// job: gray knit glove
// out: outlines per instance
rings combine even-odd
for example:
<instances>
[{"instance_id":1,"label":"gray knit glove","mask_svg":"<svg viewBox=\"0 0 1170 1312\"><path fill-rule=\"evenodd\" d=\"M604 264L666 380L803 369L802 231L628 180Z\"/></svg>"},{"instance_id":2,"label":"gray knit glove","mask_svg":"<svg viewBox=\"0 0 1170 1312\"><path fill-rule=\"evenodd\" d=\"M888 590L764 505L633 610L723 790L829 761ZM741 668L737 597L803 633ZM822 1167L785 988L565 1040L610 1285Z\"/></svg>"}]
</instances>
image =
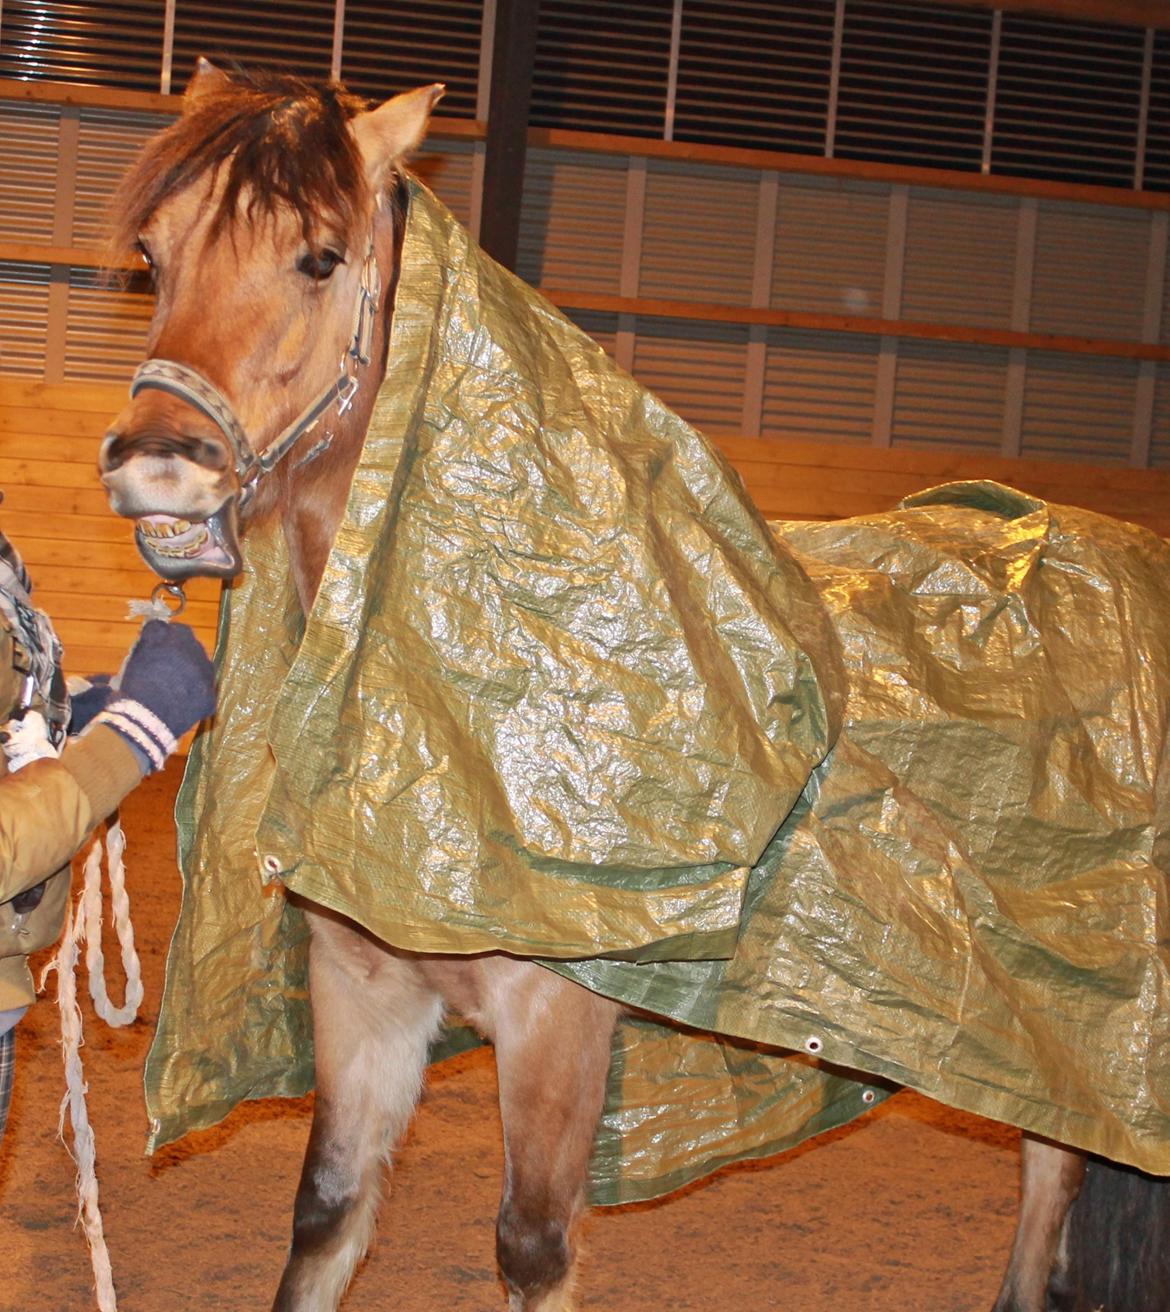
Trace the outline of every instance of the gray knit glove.
<instances>
[{"instance_id":1,"label":"gray knit glove","mask_svg":"<svg viewBox=\"0 0 1170 1312\"><path fill-rule=\"evenodd\" d=\"M117 696L96 718L94 723L105 723L122 735L134 750L145 773L160 769L184 733L212 714L215 708L214 668L192 630L184 624L159 620L147 621L129 655L120 676Z\"/></svg>"}]
</instances>

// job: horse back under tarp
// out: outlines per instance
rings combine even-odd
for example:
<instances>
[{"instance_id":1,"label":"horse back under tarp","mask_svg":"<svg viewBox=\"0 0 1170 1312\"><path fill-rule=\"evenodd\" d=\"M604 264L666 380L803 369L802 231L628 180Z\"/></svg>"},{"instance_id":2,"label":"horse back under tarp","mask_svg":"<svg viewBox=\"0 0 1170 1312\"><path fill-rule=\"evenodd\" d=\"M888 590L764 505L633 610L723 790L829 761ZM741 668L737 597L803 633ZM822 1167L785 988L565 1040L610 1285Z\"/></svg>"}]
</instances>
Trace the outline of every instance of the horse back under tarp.
<instances>
[{"instance_id":1,"label":"horse back under tarp","mask_svg":"<svg viewBox=\"0 0 1170 1312\"><path fill-rule=\"evenodd\" d=\"M774 525L815 581L841 640L851 686L842 733L752 875L737 950L729 961L629 965L595 960L554 967L579 981L648 1011L752 1043L713 1046L701 1062L676 1051L677 1085L653 1072L654 1090L681 1112L675 1123L651 1095L641 1060L620 1042L610 1106L625 1108L601 1143L599 1190L613 1202L642 1197L670 1174L686 1177L687 1104L699 1109L695 1146L732 1155L741 1134L749 1157L775 1151L864 1110L883 1094L868 1084L784 1069L753 1043L813 1052L826 1062L907 1085L944 1102L1157 1173L1170 1173L1170 927L1166 877L1170 820L1166 748L1170 692L1170 549L1151 533L1092 513L1043 503L992 483L948 485L911 498L890 514L832 523ZM718 1118L737 1126L719 1143Z\"/></svg>"},{"instance_id":2,"label":"horse back under tarp","mask_svg":"<svg viewBox=\"0 0 1170 1312\"><path fill-rule=\"evenodd\" d=\"M1166 1076L1165 737L1170 667L1166 547L1147 532L980 483L925 495L884 517L766 529L736 479L700 436L646 393L536 294L486 259L431 196L413 189L386 379L313 613L299 613L278 527L254 529L221 621L219 715L194 748L178 811L185 893L146 1081L154 1144L217 1120L243 1098L303 1092L313 1083L304 923L285 888L335 908L407 950L521 952L657 1015L728 1036L725 1042L645 1019L622 1026L594 1168L599 1201L653 1195L726 1160L773 1151L861 1112L882 1094L877 1086L824 1073L818 1057L1154 1171L1170 1171Z\"/></svg>"}]
</instances>

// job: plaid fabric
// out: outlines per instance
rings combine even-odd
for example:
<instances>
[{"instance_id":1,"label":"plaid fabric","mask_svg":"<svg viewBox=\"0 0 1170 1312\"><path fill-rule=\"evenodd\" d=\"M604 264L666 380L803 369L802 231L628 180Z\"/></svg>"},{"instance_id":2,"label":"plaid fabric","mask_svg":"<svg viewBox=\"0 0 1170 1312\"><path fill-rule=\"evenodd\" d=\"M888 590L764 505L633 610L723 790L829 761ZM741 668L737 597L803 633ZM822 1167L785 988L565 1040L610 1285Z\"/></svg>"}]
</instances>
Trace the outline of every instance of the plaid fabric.
<instances>
[{"instance_id":1,"label":"plaid fabric","mask_svg":"<svg viewBox=\"0 0 1170 1312\"><path fill-rule=\"evenodd\" d=\"M23 590L27 594L31 593L33 585L22 560L16 549L1 531L0 533L0 561L7 565Z\"/></svg>"},{"instance_id":2,"label":"plaid fabric","mask_svg":"<svg viewBox=\"0 0 1170 1312\"><path fill-rule=\"evenodd\" d=\"M3 1138L11 1100L15 1059L15 1026L0 1034L0 1141Z\"/></svg>"},{"instance_id":3,"label":"plaid fabric","mask_svg":"<svg viewBox=\"0 0 1170 1312\"><path fill-rule=\"evenodd\" d=\"M63 739L69 718L69 701L62 669L62 650L48 617L31 604L32 583L19 554L4 535L0 532L0 622L11 630L14 641L14 656L23 687L20 706L1 709L4 718L25 711L38 697L48 723L52 742L58 746Z\"/></svg>"}]
</instances>

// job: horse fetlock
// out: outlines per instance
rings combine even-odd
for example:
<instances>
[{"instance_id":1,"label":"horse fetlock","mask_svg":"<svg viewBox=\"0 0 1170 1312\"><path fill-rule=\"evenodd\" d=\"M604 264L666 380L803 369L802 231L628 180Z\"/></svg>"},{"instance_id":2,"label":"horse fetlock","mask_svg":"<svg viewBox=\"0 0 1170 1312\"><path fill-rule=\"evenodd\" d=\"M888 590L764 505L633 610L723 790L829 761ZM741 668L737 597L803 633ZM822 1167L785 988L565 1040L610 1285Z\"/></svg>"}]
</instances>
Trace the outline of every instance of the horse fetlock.
<instances>
[{"instance_id":1,"label":"horse fetlock","mask_svg":"<svg viewBox=\"0 0 1170 1312\"><path fill-rule=\"evenodd\" d=\"M293 1252L308 1253L317 1251L333 1242L344 1229L358 1198L356 1192L327 1198L310 1182L299 1189L295 1200L293 1220Z\"/></svg>"},{"instance_id":2,"label":"horse fetlock","mask_svg":"<svg viewBox=\"0 0 1170 1312\"><path fill-rule=\"evenodd\" d=\"M555 1290L545 1291L530 1298L519 1292L511 1291L509 1297L508 1312L575 1312L577 1304L573 1296L572 1282L567 1282Z\"/></svg>"},{"instance_id":3,"label":"horse fetlock","mask_svg":"<svg viewBox=\"0 0 1170 1312\"><path fill-rule=\"evenodd\" d=\"M376 1193L366 1192L330 1200L304 1185L298 1193L294 1214L292 1248L274 1304L274 1312L334 1312L358 1265L366 1254L373 1231L376 1208Z\"/></svg>"},{"instance_id":4,"label":"horse fetlock","mask_svg":"<svg viewBox=\"0 0 1170 1312\"><path fill-rule=\"evenodd\" d=\"M497 1224L497 1260L515 1306L533 1312L546 1308L550 1312L568 1305L554 1300L566 1286L572 1269L574 1256L566 1226L553 1218L524 1216L505 1206L501 1211Z\"/></svg>"}]
</instances>

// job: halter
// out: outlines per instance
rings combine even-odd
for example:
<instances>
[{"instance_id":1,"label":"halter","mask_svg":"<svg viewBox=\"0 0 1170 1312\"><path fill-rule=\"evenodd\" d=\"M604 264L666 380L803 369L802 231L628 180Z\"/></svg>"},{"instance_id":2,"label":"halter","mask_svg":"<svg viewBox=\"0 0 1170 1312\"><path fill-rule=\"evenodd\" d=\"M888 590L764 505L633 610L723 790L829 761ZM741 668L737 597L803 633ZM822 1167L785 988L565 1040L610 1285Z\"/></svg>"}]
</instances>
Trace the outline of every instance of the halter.
<instances>
[{"instance_id":1,"label":"halter","mask_svg":"<svg viewBox=\"0 0 1170 1312\"><path fill-rule=\"evenodd\" d=\"M240 485L239 506L249 502L261 477L269 473L335 404L344 415L359 388L356 366L369 365L381 282L371 235L356 300L351 339L341 359L338 376L291 423L258 453L250 447L243 427L224 394L202 374L185 364L162 358L151 358L138 367L130 386L131 399L143 390L161 390L183 399L215 423L228 442L234 458L235 472ZM331 442L331 434L308 451L298 463L303 464L321 454Z\"/></svg>"}]
</instances>

